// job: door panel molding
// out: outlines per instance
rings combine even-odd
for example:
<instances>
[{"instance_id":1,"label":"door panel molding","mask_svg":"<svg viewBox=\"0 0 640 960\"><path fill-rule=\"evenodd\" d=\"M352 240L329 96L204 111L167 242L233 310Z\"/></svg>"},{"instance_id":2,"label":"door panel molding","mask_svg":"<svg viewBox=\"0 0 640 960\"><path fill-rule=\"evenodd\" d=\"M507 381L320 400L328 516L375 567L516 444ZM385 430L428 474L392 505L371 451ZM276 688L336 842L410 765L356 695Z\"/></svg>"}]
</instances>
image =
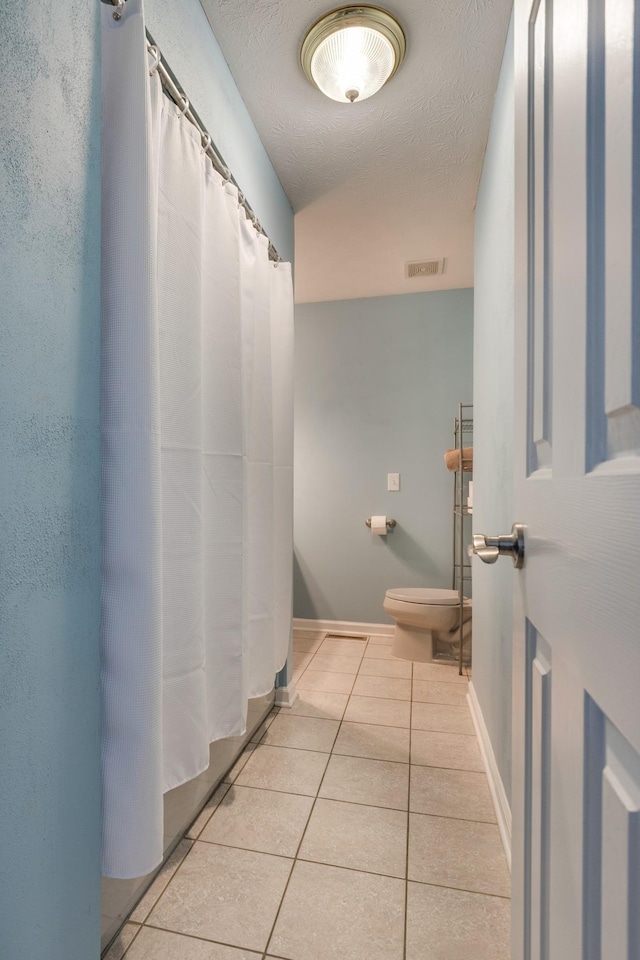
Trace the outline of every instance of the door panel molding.
<instances>
[{"instance_id":1,"label":"door panel molding","mask_svg":"<svg viewBox=\"0 0 640 960\"><path fill-rule=\"evenodd\" d=\"M585 764L584 779L583 939L583 960L640 960L640 916L638 908L640 893L640 756L590 696L585 692L584 749Z\"/></svg>"},{"instance_id":2,"label":"door panel molding","mask_svg":"<svg viewBox=\"0 0 640 960\"><path fill-rule=\"evenodd\" d=\"M551 648L528 619L526 623L525 730L525 821L526 827L524 860L525 874L525 960L547 960L549 953L550 808L551 728Z\"/></svg>"},{"instance_id":3,"label":"door panel molding","mask_svg":"<svg viewBox=\"0 0 640 960\"><path fill-rule=\"evenodd\" d=\"M553 0L536 0L532 5L529 22L528 100L528 305L528 474L551 467L552 340L550 302L550 231L549 226L552 75L552 30Z\"/></svg>"},{"instance_id":4,"label":"door panel molding","mask_svg":"<svg viewBox=\"0 0 640 960\"><path fill-rule=\"evenodd\" d=\"M634 302L633 260L634 244L634 143L638 136L634 128L634 81L637 88L638 56L634 36L637 14L635 0L589 0L587 95L587 311L586 471L605 465L599 472L614 473L640 469L640 305Z\"/></svg>"}]
</instances>

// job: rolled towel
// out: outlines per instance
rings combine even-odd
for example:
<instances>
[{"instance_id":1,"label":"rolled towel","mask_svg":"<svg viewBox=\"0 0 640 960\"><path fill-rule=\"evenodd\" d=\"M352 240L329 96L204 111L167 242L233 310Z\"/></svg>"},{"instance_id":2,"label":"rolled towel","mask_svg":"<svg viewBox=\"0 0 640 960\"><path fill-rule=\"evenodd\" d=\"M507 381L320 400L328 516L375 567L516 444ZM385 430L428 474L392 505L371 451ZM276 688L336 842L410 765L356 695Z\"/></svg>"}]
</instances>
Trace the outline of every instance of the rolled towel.
<instances>
[{"instance_id":1,"label":"rolled towel","mask_svg":"<svg viewBox=\"0 0 640 960\"><path fill-rule=\"evenodd\" d=\"M459 449L449 449L444 453L444 458L447 469L452 472L456 471L460 469L460 453ZM471 472L473 468L473 447L466 447L462 449L462 467L465 472Z\"/></svg>"}]
</instances>

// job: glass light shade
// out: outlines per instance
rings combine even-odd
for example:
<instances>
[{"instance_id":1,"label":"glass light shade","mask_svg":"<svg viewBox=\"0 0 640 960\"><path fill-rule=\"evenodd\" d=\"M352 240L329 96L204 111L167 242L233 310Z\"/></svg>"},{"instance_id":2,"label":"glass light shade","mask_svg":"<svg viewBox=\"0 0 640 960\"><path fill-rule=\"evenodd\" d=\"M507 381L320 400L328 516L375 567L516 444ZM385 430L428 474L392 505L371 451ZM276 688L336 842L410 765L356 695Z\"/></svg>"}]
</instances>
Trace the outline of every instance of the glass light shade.
<instances>
[{"instance_id":1,"label":"glass light shade","mask_svg":"<svg viewBox=\"0 0 640 960\"><path fill-rule=\"evenodd\" d=\"M341 102L361 101L375 94L389 78L395 66L395 53L389 40L375 29L362 26L348 26L330 35L321 42L311 60L311 73L316 84L325 95L334 100Z\"/></svg>"},{"instance_id":2,"label":"glass light shade","mask_svg":"<svg viewBox=\"0 0 640 960\"><path fill-rule=\"evenodd\" d=\"M403 60L406 47L405 36L399 23L388 12L376 7L343 7L324 16L308 31L301 48L301 66L310 81L328 97L339 102L356 102L372 96L391 78Z\"/></svg>"}]
</instances>

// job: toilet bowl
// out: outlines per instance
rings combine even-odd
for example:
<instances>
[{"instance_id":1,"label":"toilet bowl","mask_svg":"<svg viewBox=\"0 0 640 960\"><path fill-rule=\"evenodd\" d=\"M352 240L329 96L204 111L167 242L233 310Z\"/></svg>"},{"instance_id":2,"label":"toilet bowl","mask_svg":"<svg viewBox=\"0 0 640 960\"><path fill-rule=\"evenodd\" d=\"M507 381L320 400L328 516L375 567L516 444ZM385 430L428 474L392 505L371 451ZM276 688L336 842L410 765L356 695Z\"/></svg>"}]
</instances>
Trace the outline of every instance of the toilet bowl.
<instances>
[{"instance_id":1,"label":"toilet bowl","mask_svg":"<svg viewBox=\"0 0 640 960\"><path fill-rule=\"evenodd\" d=\"M458 655L460 636L460 613L458 592L453 590L425 588L394 588L387 591L383 605L384 609L396 622L392 650L394 657L423 662L429 662L435 659L453 658ZM463 614L463 649L471 637L471 599L465 599Z\"/></svg>"}]
</instances>

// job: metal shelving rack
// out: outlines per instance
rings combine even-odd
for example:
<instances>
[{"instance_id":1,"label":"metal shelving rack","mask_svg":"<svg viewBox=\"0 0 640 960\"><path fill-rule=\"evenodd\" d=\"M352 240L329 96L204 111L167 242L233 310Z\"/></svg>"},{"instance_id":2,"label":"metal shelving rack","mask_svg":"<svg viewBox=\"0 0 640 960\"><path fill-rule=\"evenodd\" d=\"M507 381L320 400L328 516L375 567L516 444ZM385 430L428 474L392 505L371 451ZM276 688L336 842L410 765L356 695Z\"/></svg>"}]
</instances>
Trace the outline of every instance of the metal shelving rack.
<instances>
[{"instance_id":1,"label":"metal shelving rack","mask_svg":"<svg viewBox=\"0 0 640 960\"><path fill-rule=\"evenodd\" d=\"M463 459L463 448L473 446L473 404L460 403L457 416L454 420L454 446L459 452L459 469L454 472L453 499L453 589L458 591L459 599L459 675L463 673L463 615L465 596L465 585L471 582L471 563L466 547L466 542L470 542L470 523L466 519L472 515L467 505L468 483L472 476L473 459Z\"/></svg>"}]
</instances>

